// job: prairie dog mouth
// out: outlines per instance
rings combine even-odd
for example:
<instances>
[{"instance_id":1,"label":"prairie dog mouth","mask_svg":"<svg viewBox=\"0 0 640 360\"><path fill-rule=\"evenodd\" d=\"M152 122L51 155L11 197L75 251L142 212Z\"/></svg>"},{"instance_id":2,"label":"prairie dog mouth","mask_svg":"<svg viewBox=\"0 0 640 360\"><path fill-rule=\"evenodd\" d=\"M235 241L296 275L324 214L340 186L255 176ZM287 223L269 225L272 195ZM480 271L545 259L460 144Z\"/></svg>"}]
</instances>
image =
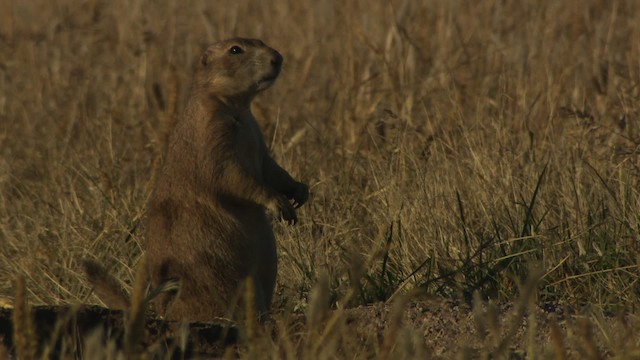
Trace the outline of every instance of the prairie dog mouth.
<instances>
[{"instance_id":1,"label":"prairie dog mouth","mask_svg":"<svg viewBox=\"0 0 640 360\"><path fill-rule=\"evenodd\" d=\"M276 80L278 76L278 74L274 74L276 75L271 75L261 78L263 79L259 82L272 82Z\"/></svg>"},{"instance_id":2,"label":"prairie dog mouth","mask_svg":"<svg viewBox=\"0 0 640 360\"><path fill-rule=\"evenodd\" d=\"M265 87L270 85L273 84L278 77L279 75L279 71L275 71L271 73L264 76L257 82L261 87Z\"/></svg>"},{"instance_id":3,"label":"prairie dog mouth","mask_svg":"<svg viewBox=\"0 0 640 360\"><path fill-rule=\"evenodd\" d=\"M278 77L281 71L282 58L278 53L275 58L270 61L271 67L270 71L262 76L257 82L257 83L262 90L268 87L273 84Z\"/></svg>"},{"instance_id":4,"label":"prairie dog mouth","mask_svg":"<svg viewBox=\"0 0 640 360\"><path fill-rule=\"evenodd\" d=\"M261 81L272 81L276 80L280 73L280 68L276 68L274 69L268 74L264 75Z\"/></svg>"}]
</instances>

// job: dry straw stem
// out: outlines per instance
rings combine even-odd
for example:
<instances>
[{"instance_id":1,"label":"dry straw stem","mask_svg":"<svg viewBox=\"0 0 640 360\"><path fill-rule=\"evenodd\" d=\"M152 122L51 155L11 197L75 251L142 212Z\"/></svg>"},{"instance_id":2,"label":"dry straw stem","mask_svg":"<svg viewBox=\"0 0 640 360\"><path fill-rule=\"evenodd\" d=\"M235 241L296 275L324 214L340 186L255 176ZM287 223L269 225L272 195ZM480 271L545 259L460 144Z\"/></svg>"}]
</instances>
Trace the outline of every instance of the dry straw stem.
<instances>
[{"instance_id":1,"label":"dry straw stem","mask_svg":"<svg viewBox=\"0 0 640 360\"><path fill-rule=\"evenodd\" d=\"M563 338L556 319L555 316L550 318L550 336L555 354L555 360L565 360L568 358L564 343Z\"/></svg>"},{"instance_id":2,"label":"dry straw stem","mask_svg":"<svg viewBox=\"0 0 640 360\"><path fill-rule=\"evenodd\" d=\"M323 272L320 275L316 284L310 293L309 302L307 306L306 319L308 325L310 329L320 330L321 326L327 315L330 300L329 279L327 274Z\"/></svg>"},{"instance_id":3,"label":"dry straw stem","mask_svg":"<svg viewBox=\"0 0 640 360\"><path fill-rule=\"evenodd\" d=\"M602 360L603 357L596 343L593 332L591 322L586 318L584 318L579 320L579 329L581 333L582 340L581 345L583 354L587 359L598 360Z\"/></svg>"},{"instance_id":4,"label":"dry straw stem","mask_svg":"<svg viewBox=\"0 0 640 360\"><path fill-rule=\"evenodd\" d=\"M409 300L409 296L403 296L392 302L390 319L384 334L383 343L378 356L381 360L392 358L390 355L394 347L398 341L398 336L408 335L407 333L402 331L402 320L405 308Z\"/></svg>"},{"instance_id":5,"label":"dry straw stem","mask_svg":"<svg viewBox=\"0 0 640 360\"><path fill-rule=\"evenodd\" d=\"M142 353L143 349L143 341L145 337L146 314L148 302L147 297L147 291L149 283L148 269L146 261L146 257L142 256L136 268L136 277L133 286L133 291L131 295L131 305L129 309L125 330L125 354L130 357L135 357Z\"/></svg>"},{"instance_id":6,"label":"dry straw stem","mask_svg":"<svg viewBox=\"0 0 640 360\"><path fill-rule=\"evenodd\" d=\"M503 339L499 344L496 350L496 354L506 354L509 346L517 331L525 317L527 311L531 312L535 312L534 304L536 300L536 289L543 273L542 269L536 266L531 266L529 275L520 287L520 292L518 300L515 303L515 311L511 322L503 335ZM535 331L535 326L529 329L529 331Z\"/></svg>"},{"instance_id":7,"label":"dry straw stem","mask_svg":"<svg viewBox=\"0 0 640 360\"><path fill-rule=\"evenodd\" d=\"M0 344L0 359L9 359L9 352L5 346L4 344Z\"/></svg>"},{"instance_id":8,"label":"dry straw stem","mask_svg":"<svg viewBox=\"0 0 640 360\"><path fill-rule=\"evenodd\" d=\"M75 318L80 306L74 306L63 316L58 316L54 325L53 330L50 334L43 347L43 351L40 355L40 359L49 359L55 354L61 358L77 352L77 341L76 334L72 334L72 336L67 336L70 325L78 319ZM92 341L87 338L88 343Z\"/></svg>"},{"instance_id":9,"label":"dry straw stem","mask_svg":"<svg viewBox=\"0 0 640 360\"><path fill-rule=\"evenodd\" d=\"M82 359L95 360L119 360L124 359L124 355L119 350L115 340L108 340L106 344L104 344L105 335L103 327L98 327L84 337L84 346L82 354Z\"/></svg>"},{"instance_id":10,"label":"dry straw stem","mask_svg":"<svg viewBox=\"0 0 640 360\"><path fill-rule=\"evenodd\" d=\"M513 339L515 338L516 333L521 327L526 314L529 313L527 331L528 337L526 342L527 346L527 353L532 355L538 353L539 344L536 342L537 322L536 318L537 314L535 305L536 295L536 289L543 273L543 271L537 267L531 267L528 278L521 284L519 298L514 304L514 310L503 330L500 326L500 316L497 308L492 302L486 303L482 300L478 291L474 295L473 309L474 321L474 325L478 336L482 343L486 344L482 352L482 354L508 358Z\"/></svg>"},{"instance_id":11,"label":"dry straw stem","mask_svg":"<svg viewBox=\"0 0 640 360\"><path fill-rule=\"evenodd\" d=\"M255 291L255 283L253 277L250 276L245 279L244 284L244 295L243 293L245 309L245 328L248 343L251 344L255 341L255 338L257 334L257 318L255 301L256 297Z\"/></svg>"},{"instance_id":12,"label":"dry straw stem","mask_svg":"<svg viewBox=\"0 0 640 360\"><path fill-rule=\"evenodd\" d=\"M27 292L25 280L23 276L17 276L14 281L15 295L15 299L13 311L13 341L17 359L27 360L36 358L36 354L38 347L38 340L35 334L35 330L33 320L33 315L27 297Z\"/></svg>"},{"instance_id":13,"label":"dry straw stem","mask_svg":"<svg viewBox=\"0 0 640 360\"><path fill-rule=\"evenodd\" d=\"M317 358L323 356L320 354L327 353L332 354L336 347L339 340L339 335L343 330L344 313L341 308L329 313L329 298L330 294L328 273L322 272L319 277L318 281L311 291L306 316L308 333L306 334L305 345L305 356L312 358ZM348 298L343 300L348 302Z\"/></svg>"},{"instance_id":14,"label":"dry straw stem","mask_svg":"<svg viewBox=\"0 0 640 360\"><path fill-rule=\"evenodd\" d=\"M154 152L154 157L150 171L151 175L148 186L152 187L156 184L156 179L162 164L163 156L166 151L170 134L178 118L178 100L179 94L177 72L173 63L169 68L169 73L167 82L164 87L158 85L154 87L154 92L159 103L160 107L163 112L161 121L158 129L150 129L151 132L156 133Z\"/></svg>"}]
</instances>

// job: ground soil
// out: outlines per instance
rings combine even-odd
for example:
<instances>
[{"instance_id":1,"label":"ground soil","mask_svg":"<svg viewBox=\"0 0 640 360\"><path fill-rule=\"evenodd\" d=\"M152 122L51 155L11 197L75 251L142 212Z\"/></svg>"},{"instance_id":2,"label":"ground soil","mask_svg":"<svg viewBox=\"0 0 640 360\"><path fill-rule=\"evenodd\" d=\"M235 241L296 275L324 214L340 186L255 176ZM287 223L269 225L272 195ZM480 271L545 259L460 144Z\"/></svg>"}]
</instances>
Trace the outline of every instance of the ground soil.
<instances>
[{"instance_id":1,"label":"ground soil","mask_svg":"<svg viewBox=\"0 0 640 360\"><path fill-rule=\"evenodd\" d=\"M363 344L377 343L376 348L381 348L390 335L395 346L402 343L401 337L411 337L414 341L413 345L421 348L419 352L430 358L455 358L462 354L472 358L479 358L488 353L492 357L499 353L514 359L524 358L527 350L556 357L560 351L570 355L600 358L617 355L614 349L637 348L637 335L632 329L637 327L638 319L635 315L613 316L585 308L578 311L557 305L532 306L525 310L511 304L479 306L475 311L468 305L460 302L439 299L405 303L400 317L396 315L393 306L381 303L344 310L344 326ZM33 308L36 331L41 347L47 344L54 349L61 346L61 339L74 338L80 345L83 341L83 337L93 333L96 329L102 329L119 347L123 346L125 319L123 312L96 306L38 306ZM146 334L145 345L149 348L161 347L180 354L179 348L185 349L186 358L215 358L223 355L226 347L238 341L238 329L221 324L195 323L184 325L167 322L150 316L146 323ZM5 349L11 354L13 350L12 325L12 308L0 309L0 336ZM306 319L303 315L288 316L289 325L304 331ZM189 333L187 345L178 346L185 331Z\"/></svg>"}]
</instances>

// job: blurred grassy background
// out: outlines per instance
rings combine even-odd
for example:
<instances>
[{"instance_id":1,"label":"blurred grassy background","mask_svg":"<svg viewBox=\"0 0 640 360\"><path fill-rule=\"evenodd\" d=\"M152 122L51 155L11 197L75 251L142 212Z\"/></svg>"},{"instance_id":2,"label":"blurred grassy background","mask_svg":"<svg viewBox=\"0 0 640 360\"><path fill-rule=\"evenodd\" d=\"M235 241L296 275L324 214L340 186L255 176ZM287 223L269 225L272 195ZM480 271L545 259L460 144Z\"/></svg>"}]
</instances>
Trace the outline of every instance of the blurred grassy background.
<instances>
[{"instance_id":1,"label":"blurred grassy background","mask_svg":"<svg viewBox=\"0 0 640 360\"><path fill-rule=\"evenodd\" d=\"M415 287L436 296L470 299L474 291L497 301L513 301L530 265L544 270L537 294L540 301L583 305L590 302L606 309L636 306L638 293L640 108L640 4L635 1L499 1L378 1L325 2L278 0L270 2L244 1L2 0L0 12L0 298L12 299L11 280L15 274L25 274L30 299L36 303L96 302L77 263L81 257L96 257L128 285L141 254L139 227L167 136L187 97L192 62L206 44L232 36L258 37L285 55L284 70L277 84L257 99L254 110L278 162L311 186L312 200L299 211L300 223L293 228L276 224L280 263L275 310L305 309L309 292L320 273L327 273L332 306L351 306L385 300ZM351 288L356 295L341 303Z\"/></svg>"}]
</instances>

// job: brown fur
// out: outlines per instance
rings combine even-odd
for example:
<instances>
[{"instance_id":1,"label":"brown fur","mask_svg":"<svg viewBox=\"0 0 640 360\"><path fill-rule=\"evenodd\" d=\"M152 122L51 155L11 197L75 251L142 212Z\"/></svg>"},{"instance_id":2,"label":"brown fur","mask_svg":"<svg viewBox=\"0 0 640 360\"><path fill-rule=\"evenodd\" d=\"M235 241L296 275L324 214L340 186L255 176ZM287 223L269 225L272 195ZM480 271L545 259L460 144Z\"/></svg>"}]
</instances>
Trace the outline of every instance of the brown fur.
<instances>
[{"instance_id":1,"label":"brown fur","mask_svg":"<svg viewBox=\"0 0 640 360\"><path fill-rule=\"evenodd\" d=\"M261 131L250 110L250 104L257 93L269 87L279 74L282 58L279 53L256 39L230 39L211 45L202 55L196 67L190 96L182 118L177 123L170 138L166 157L150 206L147 224L146 248L152 285L156 286L168 280L177 279L181 284L178 294L162 294L156 307L170 319L206 321L230 315L242 292L241 285L247 277L252 277L255 285L255 306L260 314L266 314L270 307L277 271L276 245L270 221L265 212L265 208L292 224L297 220L295 211L289 199L293 199L296 206L302 205L308 198L308 187L295 180L272 159L265 144Z\"/></svg>"}]
</instances>

